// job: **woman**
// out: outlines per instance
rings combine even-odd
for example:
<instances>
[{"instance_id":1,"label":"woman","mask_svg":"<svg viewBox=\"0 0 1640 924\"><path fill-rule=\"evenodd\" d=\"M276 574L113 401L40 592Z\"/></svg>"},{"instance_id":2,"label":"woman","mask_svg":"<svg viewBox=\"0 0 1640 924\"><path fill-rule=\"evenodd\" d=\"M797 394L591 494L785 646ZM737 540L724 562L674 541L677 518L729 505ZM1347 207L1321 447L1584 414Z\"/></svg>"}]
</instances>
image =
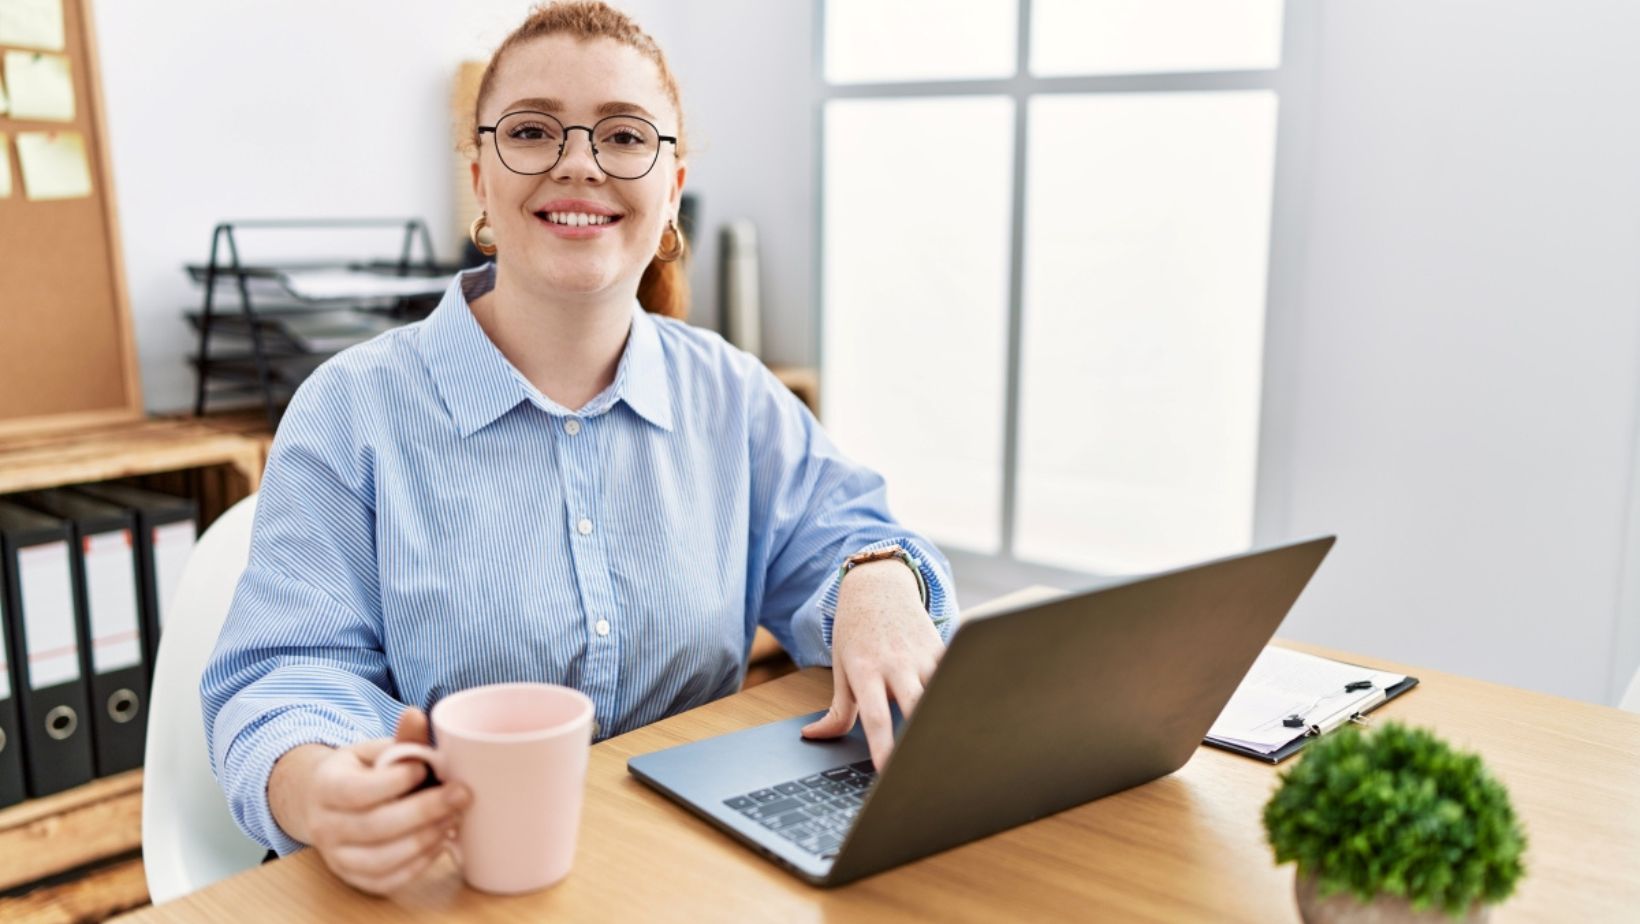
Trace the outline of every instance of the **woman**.
<instances>
[{"instance_id":1,"label":"woman","mask_svg":"<svg viewBox=\"0 0 1640 924\"><path fill-rule=\"evenodd\" d=\"M426 740L425 708L447 693L483 683L539 679L578 687L596 702L596 737L607 737L736 691L756 625L766 625L800 664L832 664L835 691L828 715L803 730L811 738L844 735L859 717L879 765L893 746L888 701L910 714L941 653L955 607L946 562L928 542L890 519L880 478L842 458L805 409L756 360L673 318L685 303L677 209L687 170L678 88L657 46L626 17L597 2L539 8L496 52L483 79L475 113L473 187L483 211L474 242L496 251L498 262L460 276L430 318L344 352L317 371L293 398L269 458L247 568L201 689L213 763L236 819L249 835L283 854L312 844L339 877L367 892L390 892L433 862L471 795L454 783L421 789L426 770L413 764L373 769L368 762L393 740Z\"/></svg>"}]
</instances>

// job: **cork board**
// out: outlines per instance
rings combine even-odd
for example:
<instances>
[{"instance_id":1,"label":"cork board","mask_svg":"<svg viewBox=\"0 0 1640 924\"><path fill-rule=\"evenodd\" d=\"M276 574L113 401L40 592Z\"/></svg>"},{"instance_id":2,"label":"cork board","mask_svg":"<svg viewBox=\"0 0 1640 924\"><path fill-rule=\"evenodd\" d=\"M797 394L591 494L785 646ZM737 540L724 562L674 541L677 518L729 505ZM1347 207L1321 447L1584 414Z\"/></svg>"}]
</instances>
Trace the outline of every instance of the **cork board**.
<instances>
[{"instance_id":1,"label":"cork board","mask_svg":"<svg viewBox=\"0 0 1640 924\"><path fill-rule=\"evenodd\" d=\"M64 45L75 96L72 122L16 119L10 111L0 115L0 133L7 137L11 195L0 199L0 436L141 417L142 403L118 233L102 97L88 0L62 0ZM26 194L19 158L19 132L76 132L83 136L92 188L89 197L31 201ZM38 51L14 46L0 46L0 60L6 51Z\"/></svg>"}]
</instances>

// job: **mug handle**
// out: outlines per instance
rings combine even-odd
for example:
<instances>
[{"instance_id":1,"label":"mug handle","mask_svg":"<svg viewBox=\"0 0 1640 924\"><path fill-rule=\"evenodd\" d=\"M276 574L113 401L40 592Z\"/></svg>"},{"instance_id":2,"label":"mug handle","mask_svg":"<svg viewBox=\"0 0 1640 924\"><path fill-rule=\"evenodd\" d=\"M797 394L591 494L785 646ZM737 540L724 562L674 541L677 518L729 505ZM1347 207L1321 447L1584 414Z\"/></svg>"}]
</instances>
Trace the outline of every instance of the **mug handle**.
<instances>
[{"instance_id":1,"label":"mug handle","mask_svg":"<svg viewBox=\"0 0 1640 924\"><path fill-rule=\"evenodd\" d=\"M442 756L430 746L414 742L399 742L388 747L379 754L373 763L373 767L380 768L408 760L418 760L424 763L442 780L443 776L444 762Z\"/></svg>"},{"instance_id":2,"label":"mug handle","mask_svg":"<svg viewBox=\"0 0 1640 924\"><path fill-rule=\"evenodd\" d=\"M428 765L432 772L442 780L446 779L444 771L446 762L441 754L427 745L414 742L401 742L390 746L379 754L372 764L373 767L380 768L408 760L418 760ZM463 858L458 844L453 842L448 845L458 865L463 865Z\"/></svg>"}]
</instances>

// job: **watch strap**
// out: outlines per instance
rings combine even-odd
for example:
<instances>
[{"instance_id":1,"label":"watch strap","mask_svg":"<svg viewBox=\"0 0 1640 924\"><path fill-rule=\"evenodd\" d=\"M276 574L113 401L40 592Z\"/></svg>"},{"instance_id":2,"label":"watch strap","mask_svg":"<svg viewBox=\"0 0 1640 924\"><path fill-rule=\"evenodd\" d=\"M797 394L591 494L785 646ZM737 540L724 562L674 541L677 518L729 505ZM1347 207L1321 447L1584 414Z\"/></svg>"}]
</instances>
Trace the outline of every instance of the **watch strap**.
<instances>
[{"instance_id":1,"label":"watch strap","mask_svg":"<svg viewBox=\"0 0 1640 924\"><path fill-rule=\"evenodd\" d=\"M917 583L920 599L925 610L930 606L930 594L927 583L917 562L906 549L898 546L889 546L883 548L855 553L845 560L839 571L839 582L853 568L859 565L896 558L903 563L911 570Z\"/></svg>"}]
</instances>

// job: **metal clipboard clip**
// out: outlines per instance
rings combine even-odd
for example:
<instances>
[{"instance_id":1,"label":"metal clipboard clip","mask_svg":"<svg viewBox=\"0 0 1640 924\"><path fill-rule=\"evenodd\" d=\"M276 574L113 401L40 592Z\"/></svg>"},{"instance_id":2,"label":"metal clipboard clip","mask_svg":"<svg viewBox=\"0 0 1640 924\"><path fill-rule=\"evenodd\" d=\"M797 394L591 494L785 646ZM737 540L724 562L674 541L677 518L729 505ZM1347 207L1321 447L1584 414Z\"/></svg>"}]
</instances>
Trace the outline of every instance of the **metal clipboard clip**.
<instances>
[{"instance_id":1,"label":"metal clipboard clip","mask_svg":"<svg viewBox=\"0 0 1640 924\"><path fill-rule=\"evenodd\" d=\"M1366 714L1387 700L1387 692L1381 688L1376 688L1368 698L1346 710L1340 712L1317 723L1309 725L1305 735L1318 736L1330 732L1346 724L1357 724L1363 726L1370 726L1372 719Z\"/></svg>"}]
</instances>

